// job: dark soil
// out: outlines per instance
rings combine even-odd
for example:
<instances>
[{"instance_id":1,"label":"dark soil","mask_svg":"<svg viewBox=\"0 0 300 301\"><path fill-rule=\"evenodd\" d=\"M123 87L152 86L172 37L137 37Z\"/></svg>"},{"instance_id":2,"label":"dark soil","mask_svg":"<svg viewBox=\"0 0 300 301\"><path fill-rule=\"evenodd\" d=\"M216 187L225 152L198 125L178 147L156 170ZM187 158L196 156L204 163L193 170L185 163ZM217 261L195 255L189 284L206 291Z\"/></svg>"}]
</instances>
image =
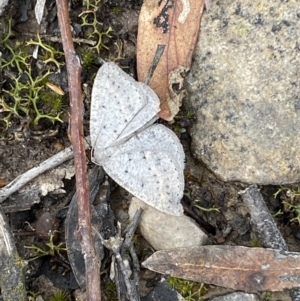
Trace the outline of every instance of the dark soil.
<instances>
[{"instance_id":1,"label":"dark soil","mask_svg":"<svg viewBox=\"0 0 300 301\"><path fill-rule=\"evenodd\" d=\"M12 114L9 119L9 127L3 121L9 114L0 105L0 185L4 186L21 174L70 145L67 133L68 123L68 91L65 65L61 66L59 71L54 63L45 64L41 49L38 59L32 58L33 45L25 49L31 54L28 63L34 75L45 74L49 69L52 73L47 80L61 87L65 93L61 118L62 122L52 122L44 118L37 124L33 123L35 114L31 106L29 115L19 110L19 116ZM178 132L185 149L187 158L186 171L186 189L185 206L191 209L204 220L200 226L210 237L212 243L249 246L256 246L258 240L251 226L248 210L237 193L247 186L240 183L223 183L203 167L199 162L195 162L190 153L190 139L187 131L193 120L185 117L184 109L171 127ZM131 75L136 76L135 50L138 18L142 0L124 1L112 0L99 2L94 15L91 11L85 14L90 23L95 16L98 21L97 30L102 33L107 32L110 26L113 30L107 35L103 35L102 47L98 52L86 43L75 43L76 50L83 62L82 82L85 95L84 103L86 108L84 115L86 135L88 131L90 94L94 75L101 64L100 59L117 61ZM60 188L43 197L38 193L25 209L21 204L28 196L22 197L18 194L6 200L2 207L7 214L19 253L22 258L28 260L36 254L25 246L35 246L47 251L48 232L57 230L53 241L57 245L65 241L65 221L69 204L74 192L74 179L64 180L63 192ZM16 52L31 39L36 41L38 30L44 43L62 51L62 44L58 41L59 33L55 2L47 1L42 25L38 26L34 14L33 1L15 1L11 2L6 12L0 19L0 36L2 40L6 37L9 29L9 19L13 20L11 28L13 33L8 42ZM67 291L73 299L80 300L79 286L75 279L65 251L60 252L29 261L26 277L26 283L29 294L38 293L46 299L52 296L57 289ZM299 251L299 224L289 222L296 214L286 211L282 204L282 199L290 200L283 191L275 200L274 194L280 187L261 187L263 196L272 214L283 211L276 219L279 228L289 246L291 251ZM82 26L83 19L79 15L87 10L80 1L70 1L70 16L75 38L87 41L96 41L96 37L90 37L92 26ZM109 200L116 216L123 224L127 222L128 193L117 187L112 190ZM12 106L12 101L4 91L11 91L12 79L24 76L24 72L17 69L15 65L0 68L0 96L6 99ZM107 251L103 260L103 293L107 300L117 300L115 293L110 291L111 284L108 273L110 260L110 255ZM161 277L149 271L141 270L141 294L146 295ZM139 257L141 261L151 254L152 250L141 238L138 249ZM0 46L1 58L8 62L12 55L2 42ZM219 293L219 289L207 285L207 298ZM274 293L273 300L289 300L286 294L277 297ZM194 205L218 210L205 211L195 209ZM47 109L41 101L40 108L47 115ZM63 56L56 59L63 64ZM24 77L23 83L27 83L29 78ZM91 53L88 63L86 53ZM94 5L95 0L89 2Z\"/></svg>"}]
</instances>

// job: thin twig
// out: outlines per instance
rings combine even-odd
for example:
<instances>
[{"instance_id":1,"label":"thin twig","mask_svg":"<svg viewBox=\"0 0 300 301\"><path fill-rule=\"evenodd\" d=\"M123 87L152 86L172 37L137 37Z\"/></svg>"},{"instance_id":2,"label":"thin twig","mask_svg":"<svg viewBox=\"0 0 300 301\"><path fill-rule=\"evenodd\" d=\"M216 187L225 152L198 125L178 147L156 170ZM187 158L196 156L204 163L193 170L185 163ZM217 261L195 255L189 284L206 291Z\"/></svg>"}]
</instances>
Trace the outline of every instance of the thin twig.
<instances>
[{"instance_id":1,"label":"thin twig","mask_svg":"<svg viewBox=\"0 0 300 301\"><path fill-rule=\"evenodd\" d=\"M107 240L104 239L99 232L95 228L94 230L98 235L101 239L104 246L113 252L115 259L117 264L114 264L115 268L115 281L117 288L119 300L123 300L136 301L140 301L138 289L138 271L140 270L138 260L136 254L134 250L132 239L140 219L143 210L140 207L136 212L132 220L125 230L123 234L125 234L125 241L121 234L121 227L119 222L118 225L118 232L115 236L111 237ZM131 258L133 262L133 278L132 276L132 272L127 254L127 250L130 250ZM125 290L124 292L123 285L125 285Z\"/></svg>"},{"instance_id":2,"label":"thin twig","mask_svg":"<svg viewBox=\"0 0 300 301\"><path fill-rule=\"evenodd\" d=\"M128 250L129 250L131 256L132 262L133 277L132 278L131 284L134 290L134 294L135 296L139 296L139 277L140 267L139 262L133 243L133 237L141 217L143 211L140 207L135 213L135 214L132 220L125 230L124 232L125 236L125 240L121 248L121 253L123 257Z\"/></svg>"},{"instance_id":3,"label":"thin twig","mask_svg":"<svg viewBox=\"0 0 300 301\"><path fill-rule=\"evenodd\" d=\"M68 79L70 102L70 130L74 154L74 159L76 182L76 188L78 196L78 234L85 260L86 274L86 288L88 301L101 301L100 278L100 267L101 263L95 251L95 247L92 235L88 182L86 170L86 162L85 149L83 139L83 100L81 88L81 67L79 58L76 54L73 43L68 12L68 4L66 0L56 0L58 18L66 61L68 75Z\"/></svg>"},{"instance_id":4,"label":"thin twig","mask_svg":"<svg viewBox=\"0 0 300 301\"><path fill-rule=\"evenodd\" d=\"M62 43L62 38L57 36L52 36L54 35L40 33L40 35L43 40L52 42L57 43ZM73 38L73 42L79 44L85 44L90 46L94 46L98 43L95 41L83 38ZM19 31L22 35L27 36L28 36L31 38L32 38L36 37L36 32L32 33L33 32L21 32Z\"/></svg>"},{"instance_id":5,"label":"thin twig","mask_svg":"<svg viewBox=\"0 0 300 301\"><path fill-rule=\"evenodd\" d=\"M86 44L90 46L95 46L97 42L95 41L90 40L82 38L74 38L73 41L78 44ZM53 36L46 36L50 41L54 42L58 42L62 43L62 41L59 37Z\"/></svg>"}]
</instances>

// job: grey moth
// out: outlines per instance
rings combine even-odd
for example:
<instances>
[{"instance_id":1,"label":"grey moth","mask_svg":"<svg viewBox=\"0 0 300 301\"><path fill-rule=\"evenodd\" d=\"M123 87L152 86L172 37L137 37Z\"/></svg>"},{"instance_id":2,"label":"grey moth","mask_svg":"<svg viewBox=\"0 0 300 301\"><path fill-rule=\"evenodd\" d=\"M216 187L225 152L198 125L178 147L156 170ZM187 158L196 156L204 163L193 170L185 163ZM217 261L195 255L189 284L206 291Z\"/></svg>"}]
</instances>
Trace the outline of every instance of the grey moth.
<instances>
[{"instance_id":1,"label":"grey moth","mask_svg":"<svg viewBox=\"0 0 300 301\"><path fill-rule=\"evenodd\" d=\"M158 124L153 124L157 119L160 103L157 96L150 87L143 83L137 82L114 63L110 62L102 65L97 74L93 86L91 103L90 132L92 148L92 161L101 166L112 179L125 189L149 205L163 212L173 215L182 215L183 211L180 201L183 195L184 185L184 154L182 146L177 136L165 126Z\"/></svg>"}]
</instances>

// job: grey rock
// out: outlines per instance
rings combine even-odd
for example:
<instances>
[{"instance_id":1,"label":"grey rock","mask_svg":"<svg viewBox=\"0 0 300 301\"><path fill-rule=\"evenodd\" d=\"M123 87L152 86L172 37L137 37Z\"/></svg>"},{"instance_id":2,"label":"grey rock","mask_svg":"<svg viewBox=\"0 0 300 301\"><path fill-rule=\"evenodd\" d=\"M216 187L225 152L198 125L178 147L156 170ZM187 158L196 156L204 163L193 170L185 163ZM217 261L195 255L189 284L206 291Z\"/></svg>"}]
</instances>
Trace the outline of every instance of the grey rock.
<instances>
[{"instance_id":1,"label":"grey rock","mask_svg":"<svg viewBox=\"0 0 300 301\"><path fill-rule=\"evenodd\" d=\"M235 292L235 293L228 294L223 296L213 298L212 301L257 301L261 300L254 294L251 294L239 292Z\"/></svg>"},{"instance_id":2,"label":"grey rock","mask_svg":"<svg viewBox=\"0 0 300 301\"><path fill-rule=\"evenodd\" d=\"M197 225L194 221L185 215L179 216L168 215L146 204L137 198L133 196L129 209L129 215L131 220L137 209L142 207L143 211L139 225L140 232L155 250L160 250L183 247L188 247L204 245L207 240L207 236Z\"/></svg>"},{"instance_id":3,"label":"grey rock","mask_svg":"<svg viewBox=\"0 0 300 301\"><path fill-rule=\"evenodd\" d=\"M231 1L220 0L212 3L211 9L203 14L200 35L191 71L186 80L188 95L186 102L188 108L196 114L198 120L191 131L193 154L222 180L262 184L281 184L298 182L300 178L300 158L299 154L300 136L300 83L298 79L300 72L300 8L298 0L283 1L279 0L269 1L248 0L242 1L235 0Z\"/></svg>"},{"instance_id":4,"label":"grey rock","mask_svg":"<svg viewBox=\"0 0 300 301\"><path fill-rule=\"evenodd\" d=\"M181 295L168 285L168 284L164 278L154 287L154 288L146 297L142 298L141 297L141 301L185 301L185 300Z\"/></svg>"},{"instance_id":5,"label":"grey rock","mask_svg":"<svg viewBox=\"0 0 300 301\"><path fill-rule=\"evenodd\" d=\"M5 8L8 3L8 0L0 0L0 17L3 13Z\"/></svg>"}]
</instances>

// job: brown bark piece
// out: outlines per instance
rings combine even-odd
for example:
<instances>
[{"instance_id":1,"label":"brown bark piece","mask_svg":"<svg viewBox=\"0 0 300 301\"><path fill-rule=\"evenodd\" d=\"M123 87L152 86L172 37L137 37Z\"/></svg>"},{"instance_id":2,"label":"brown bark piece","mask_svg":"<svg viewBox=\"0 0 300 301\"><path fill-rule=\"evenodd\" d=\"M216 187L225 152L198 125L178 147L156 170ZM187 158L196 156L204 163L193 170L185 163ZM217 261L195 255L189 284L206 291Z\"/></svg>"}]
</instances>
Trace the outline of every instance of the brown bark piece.
<instances>
[{"instance_id":1,"label":"brown bark piece","mask_svg":"<svg viewBox=\"0 0 300 301\"><path fill-rule=\"evenodd\" d=\"M204 0L145 0L140 13L137 43L137 69L139 81L144 82L156 51L158 45L166 45L165 50L155 71L149 85L157 94L161 102L161 108L160 117L167 120L172 120L178 111L184 95L182 88L184 73L189 70L193 53L197 40L200 27L200 21L204 5Z\"/></svg>"},{"instance_id":2,"label":"brown bark piece","mask_svg":"<svg viewBox=\"0 0 300 301\"><path fill-rule=\"evenodd\" d=\"M169 274L176 277L203 283L211 284L248 292L269 291L279 291L296 287L300 287L300 253L290 252L271 249L257 248L251 248L239 246L202 246L204 247L182 248L159 251L155 253L143 263L144 267L160 273Z\"/></svg>"}]
</instances>

